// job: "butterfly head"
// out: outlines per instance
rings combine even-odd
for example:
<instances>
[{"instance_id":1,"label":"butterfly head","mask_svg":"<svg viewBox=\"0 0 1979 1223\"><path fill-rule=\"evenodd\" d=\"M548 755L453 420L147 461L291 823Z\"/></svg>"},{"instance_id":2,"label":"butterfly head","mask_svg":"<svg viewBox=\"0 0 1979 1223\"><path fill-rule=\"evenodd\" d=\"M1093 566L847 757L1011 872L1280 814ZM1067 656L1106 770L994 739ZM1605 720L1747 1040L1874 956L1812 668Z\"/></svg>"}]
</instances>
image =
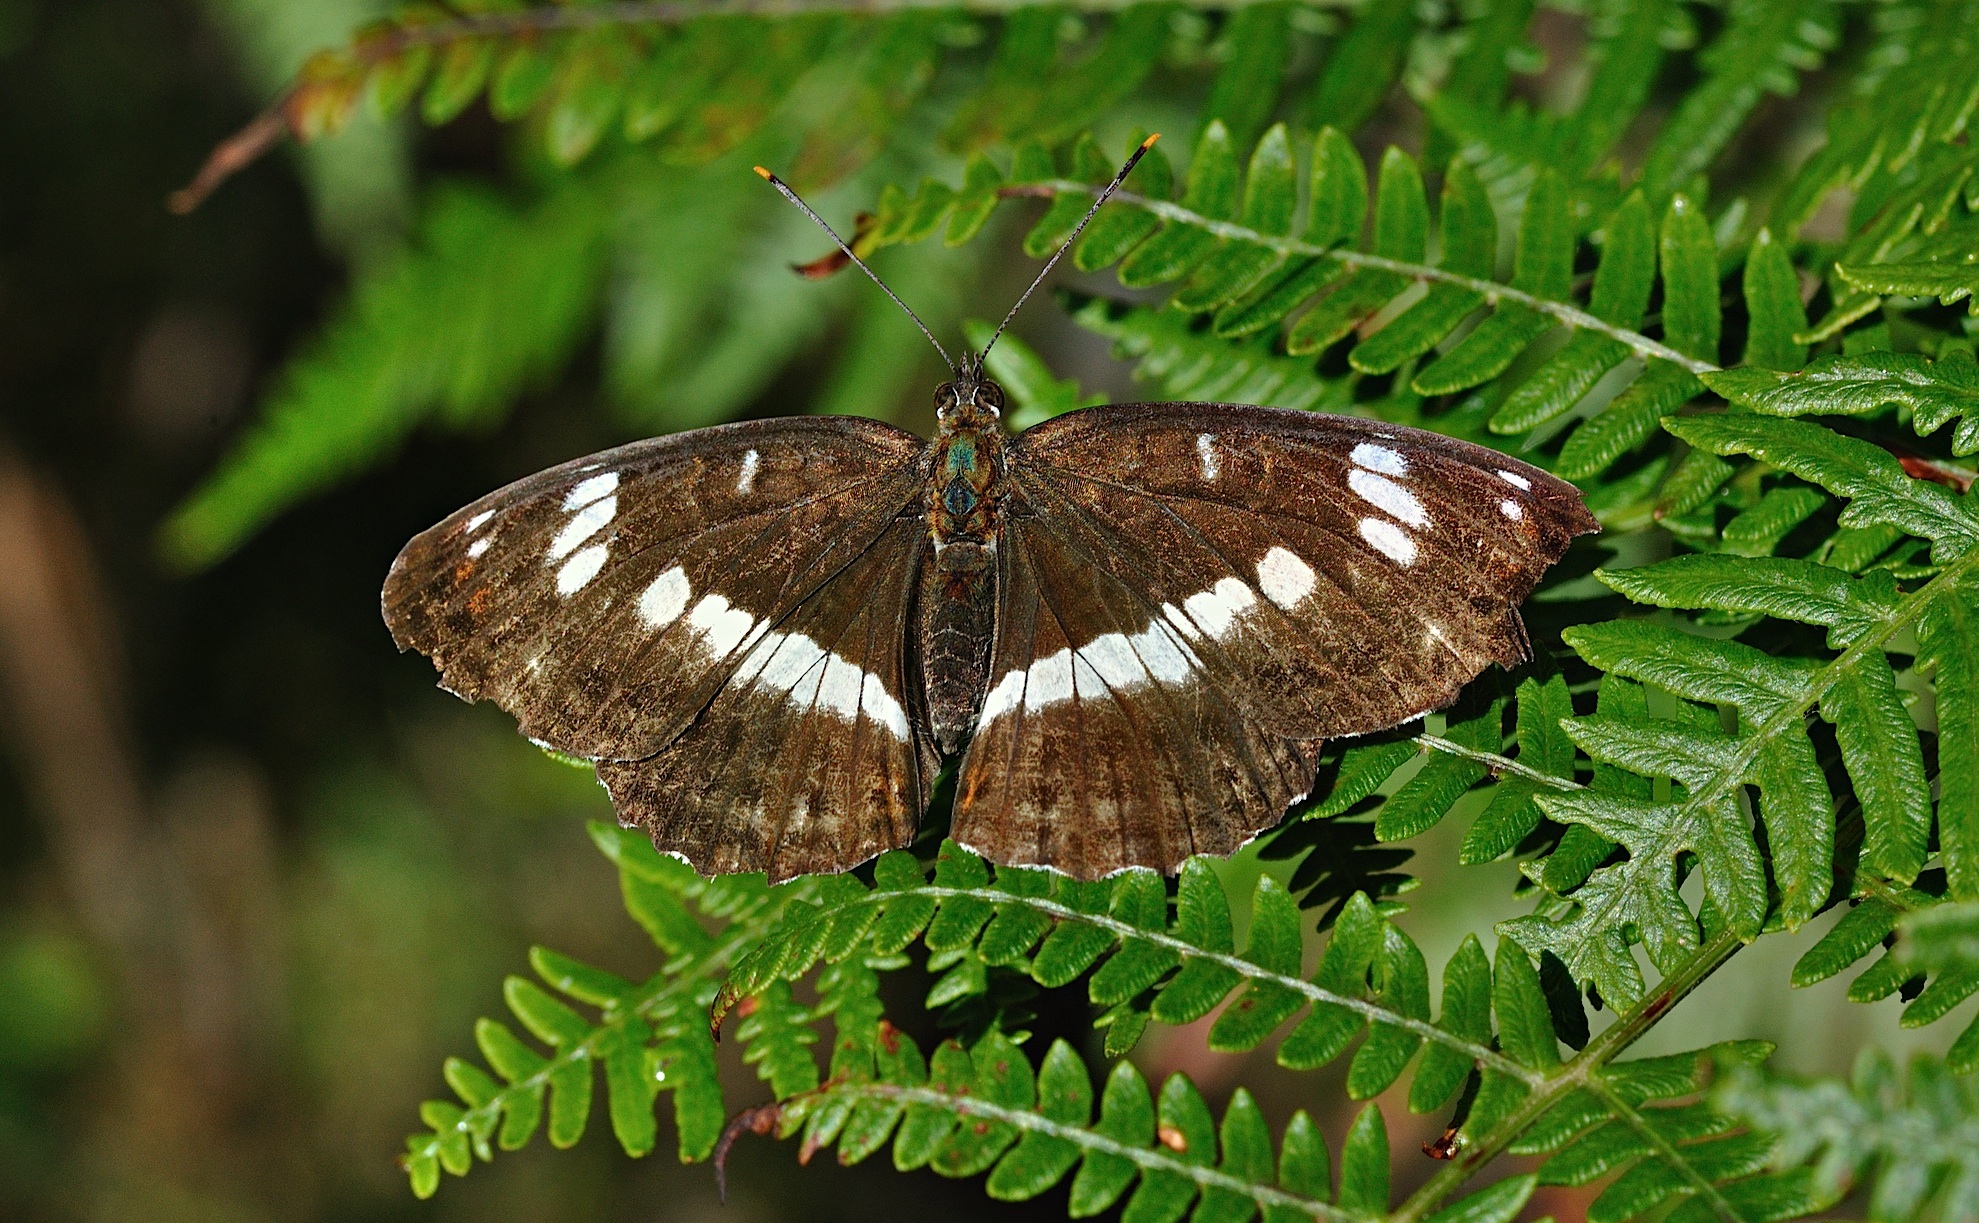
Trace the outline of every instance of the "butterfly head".
<instances>
[{"instance_id":1,"label":"butterfly head","mask_svg":"<svg viewBox=\"0 0 1979 1223\"><path fill-rule=\"evenodd\" d=\"M938 419L949 425L992 424L999 420L1005 401L1002 388L984 372L981 357L966 353L952 381L943 384L936 390L935 403Z\"/></svg>"}]
</instances>

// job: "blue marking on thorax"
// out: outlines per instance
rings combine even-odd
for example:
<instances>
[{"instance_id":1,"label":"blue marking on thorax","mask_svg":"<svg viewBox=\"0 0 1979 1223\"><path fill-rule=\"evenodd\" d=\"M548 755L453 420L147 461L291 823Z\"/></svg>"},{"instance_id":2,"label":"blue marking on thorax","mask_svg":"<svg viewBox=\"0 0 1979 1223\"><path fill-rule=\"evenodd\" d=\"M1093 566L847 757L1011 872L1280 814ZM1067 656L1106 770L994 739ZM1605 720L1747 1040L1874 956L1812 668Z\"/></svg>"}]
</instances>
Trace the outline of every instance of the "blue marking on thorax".
<instances>
[{"instance_id":1,"label":"blue marking on thorax","mask_svg":"<svg viewBox=\"0 0 1979 1223\"><path fill-rule=\"evenodd\" d=\"M946 457L946 466L948 474L952 477L960 477L971 473L977 464L977 451L973 440L959 439L951 444Z\"/></svg>"},{"instance_id":2,"label":"blue marking on thorax","mask_svg":"<svg viewBox=\"0 0 1979 1223\"><path fill-rule=\"evenodd\" d=\"M976 503L977 497L962 481L958 480L948 484L943 497L943 503L949 514L958 517L966 516Z\"/></svg>"}]
</instances>

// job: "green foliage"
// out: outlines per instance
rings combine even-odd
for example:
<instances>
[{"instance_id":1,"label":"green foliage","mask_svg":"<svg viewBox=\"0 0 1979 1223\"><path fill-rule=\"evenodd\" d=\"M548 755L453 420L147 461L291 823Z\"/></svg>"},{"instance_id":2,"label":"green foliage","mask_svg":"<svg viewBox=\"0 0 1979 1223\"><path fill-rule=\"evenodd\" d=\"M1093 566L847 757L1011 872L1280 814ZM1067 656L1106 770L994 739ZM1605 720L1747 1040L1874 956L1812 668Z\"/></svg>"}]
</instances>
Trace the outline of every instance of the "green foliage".
<instances>
[{"instance_id":1,"label":"green foliage","mask_svg":"<svg viewBox=\"0 0 1979 1223\"><path fill-rule=\"evenodd\" d=\"M734 957L753 947L784 904L816 885L809 881L769 890L758 875L703 880L681 862L658 855L644 837L602 823L592 825L593 840L618 866L625 905L665 957L664 966L644 983L632 982L542 948L531 951L531 964L543 984L510 976L503 996L517 1022L548 1051L534 1047L505 1022L483 1018L474 1035L487 1069L460 1058L448 1058L443 1074L460 1101L428 1100L419 1112L430 1131L411 1137L401 1161L419 1197L434 1194L442 1171L464 1176L474 1160L523 1146L546 1124L551 1145L567 1148L581 1139L589 1121L598 1068L602 1066L608 1115L615 1136L629 1155L647 1155L658 1140L653 1106L660 1091L671 1092L681 1160L706 1159L714 1149L726 1116L706 1014ZM874 1019L853 1001L862 982L846 972L819 1008L797 1007L787 989L766 993L738 1034L766 1079L787 1093L816 1087L819 1078L807 1046L817 1039L808 1022L829 1011Z\"/></svg>"},{"instance_id":2,"label":"green foliage","mask_svg":"<svg viewBox=\"0 0 1979 1223\"><path fill-rule=\"evenodd\" d=\"M1959 422L1951 440L1951 453L1962 456L1979 451L1979 420L1970 415L1979 407L1979 365L1968 350L1953 349L1937 362L1913 353L1875 352L1827 356L1797 372L1785 374L1751 366L1710 375L1709 386L1729 401L1758 412L1790 417L1810 413L1868 416L1893 405L1906 411L1918 435L1926 437L1953 420Z\"/></svg>"},{"instance_id":3,"label":"green foliage","mask_svg":"<svg viewBox=\"0 0 1979 1223\"><path fill-rule=\"evenodd\" d=\"M1849 1085L1831 1081L1804 1083L1764 1075L1752 1068L1740 1068L1713 1093L1716 1104L1772 1137L1771 1160L1777 1167L1795 1167L1813 1161L1812 1176L1823 1194L1835 1198L1857 1181L1870 1181L1869 1217L1877 1223L1973 1223L1979 1213L1979 1082L1954 1080L1934 1058L1919 1056L1902 1076L1882 1053L1865 1049Z\"/></svg>"},{"instance_id":4,"label":"green foliage","mask_svg":"<svg viewBox=\"0 0 1979 1223\"><path fill-rule=\"evenodd\" d=\"M212 562L296 499L383 460L416 428L489 429L524 395L557 385L601 334L599 383L622 428L691 428L743 411L862 294L811 406L881 413L921 381L919 338L859 283L800 286L783 264L824 244L745 171L771 161L833 216L868 208L848 235L940 329L962 324L961 284L1006 247L1019 212L1026 255L1050 255L1155 115L1172 128L1069 252L1080 272L1110 271L1126 294L1058 293L1068 318L1111 342L1163 396L1357 412L1506 448L1579 483L1613 553L1574 555L1528 610L1535 660L1425 724L1327 748L1312 799L1264 844L1245 938L1216 868L1192 861L1173 886L1142 871L1091 884L987 864L953 845L836 879L703 881L619 832L599 833L665 966L633 984L543 951L506 997L525 1034L488 1020L477 1033L486 1069L456 1060L405 1161L419 1191L547 1125L553 1143L577 1141L602 1065L607 1115L628 1152L655 1147L657 1094L671 1089L682 1157L709 1156L724 1117L706 1012L724 1015L772 1097L774 1130L856 1163L890 1144L896 1165L986 1177L991 1195L1025 1200L1070 1177L1074 1214L1125 1202L1128 1218L1511 1219L1539 1183L1601 1186L1589 1219L1782 1219L1826 1208L1873 1165L1878 1217L1972 1218L1975 1174L1941 1138L1970 1123L1970 1093L1946 1076L1979 1068L1979 1022L1901 1090L1872 1062L1853 1089L1765 1080L1752 1043L1634 1062L1619 1055L1744 944L1845 908L1793 972L1801 986L1853 969L1856 1000L1905 996L1904 1024L1933 1024L1979 991L1972 913L1979 891L1979 529L1960 457L1979 452L1972 313L1979 308L1979 166L1966 133L1979 99L1979 6L1967 0L1599 0L1544 19L1582 23L1580 60L1541 67L1530 0L1453 5L1019 6L687 14L659 5L414 5L311 63L279 108L305 138L367 109L444 123L477 104L511 127L526 184L507 193L437 184L413 243L360 273L348 302L276 380L265 416L166 532L181 564ZM1364 1109L1337 1159L1304 1117L1274 1137L1241 1091L1218 1120L1186 1078L1150 1091L1123 1063L1099 1091L1079 1050L1028 1046L1037 992L1082 987L1109 1057L1132 1048L1149 1023L1210 1022L1208 1043L1305 1071L1345 1058L1345 1093L1362 1101L1405 1081L1413 1110L1453 1110L1452 1162L1403 1203L1390 1200L1382 1118ZM1432 966L1405 929L1407 842L1449 819L1464 821L1463 863L1516 859L1529 910ZM991 360L1021 427L1097 400L1008 336ZM953 1035L927 1056L881 1015L880 978L917 962L933 977L922 1005ZM1544 1157L1536 1171L1461 1194L1486 1161L1505 1152Z\"/></svg>"},{"instance_id":5,"label":"green foliage","mask_svg":"<svg viewBox=\"0 0 1979 1223\"><path fill-rule=\"evenodd\" d=\"M885 1025L871 1067L806 1098L786 1102L778 1121L786 1133L802 1129L808 1150L836 1144L841 1164L860 1163L892 1141L893 1166L903 1171L924 1166L951 1178L988 1173L985 1190L997 1200L1028 1201L1071 1176L1070 1212L1075 1218L1097 1214L1124 1200L1126 1218L1179 1218L1193 1206L1200 1219L1379 1219L1389 1203L1388 1140L1379 1109L1366 1107L1341 1148L1338 1192L1333 1189L1332 1159L1319 1128L1304 1111L1296 1112L1276 1144L1251 1094L1238 1088L1219 1122L1189 1079L1173 1074L1155 1097L1132 1063L1118 1063L1103 1084L1096 1117L1091 1072L1068 1044L1056 1041L1035 1071L1018 1047L994 1031L967 1049L951 1039L926 1058L907 1034ZM1534 1178L1520 1176L1457 1204L1458 1218L1505 1221L1514 1217L1534 1188Z\"/></svg>"}]
</instances>

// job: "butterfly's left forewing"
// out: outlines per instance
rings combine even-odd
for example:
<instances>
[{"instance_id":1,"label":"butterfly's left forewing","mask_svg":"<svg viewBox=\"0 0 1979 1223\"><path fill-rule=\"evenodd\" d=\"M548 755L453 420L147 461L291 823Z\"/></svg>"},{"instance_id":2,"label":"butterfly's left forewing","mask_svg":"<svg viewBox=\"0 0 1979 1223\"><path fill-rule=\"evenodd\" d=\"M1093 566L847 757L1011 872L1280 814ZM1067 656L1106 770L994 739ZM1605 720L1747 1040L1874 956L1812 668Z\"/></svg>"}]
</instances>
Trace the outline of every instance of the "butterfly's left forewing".
<instances>
[{"instance_id":1,"label":"butterfly's left forewing","mask_svg":"<svg viewBox=\"0 0 1979 1223\"><path fill-rule=\"evenodd\" d=\"M483 498L411 541L395 563L384 593L385 618L399 644L432 655L447 687L468 699L490 699L518 717L525 734L553 749L593 760L623 819L646 827L660 849L682 855L703 871L767 870L773 875L844 870L912 838L934 762L918 691L907 675L908 619L927 535L918 507L922 442L878 421L807 418L730 425L637 444L552 469Z\"/></svg>"},{"instance_id":2,"label":"butterfly's left forewing","mask_svg":"<svg viewBox=\"0 0 1979 1223\"><path fill-rule=\"evenodd\" d=\"M467 700L491 700L518 718L524 734L561 752L588 759L648 758L685 731L759 637L867 550L918 495L920 439L878 421L799 417L718 427L630 445L541 472L476 501L410 541L393 564L383 595L383 614L399 646L432 656L446 687Z\"/></svg>"}]
</instances>

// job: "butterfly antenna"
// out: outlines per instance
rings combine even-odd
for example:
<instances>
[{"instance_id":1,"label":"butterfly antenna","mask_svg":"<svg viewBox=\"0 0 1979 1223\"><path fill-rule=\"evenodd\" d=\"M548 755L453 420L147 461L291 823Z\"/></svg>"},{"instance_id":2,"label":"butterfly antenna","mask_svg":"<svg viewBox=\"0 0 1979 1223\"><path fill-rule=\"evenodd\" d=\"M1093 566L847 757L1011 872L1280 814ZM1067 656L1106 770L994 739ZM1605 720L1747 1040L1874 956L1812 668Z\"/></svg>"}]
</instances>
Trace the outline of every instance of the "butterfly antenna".
<instances>
[{"instance_id":1,"label":"butterfly antenna","mask_svg":"<svg viewBox=\"0 0 1979 1223\"><path fill-rule=\"evenodd\" d=\"M1042 283L1055 265L1077 239L1101 207L1120 186L1142 158L1160 138L1159 132L1149 136L1132 154L1107 186L1099 192L1092 205L1071 233L1046 263L1031 284L1009 311L978 358L978 362L985 360L989 352L1019 310Z\"/></svg>"},{"instance_id":2,"label":"butterfly antenna","mask_svg":"<svg viewBox=\"0 0 1979 1223\"><path fill-rule=\"evenodd\" d=\"M755 166L754 171L779 191L782 195L829 235L848 259L862 270L916 325L935 348L952 371L958 371L956 364L925 324L815 211L807 204L785 183L769 170L761 166Z\"/></svg>"}]
</instances>

